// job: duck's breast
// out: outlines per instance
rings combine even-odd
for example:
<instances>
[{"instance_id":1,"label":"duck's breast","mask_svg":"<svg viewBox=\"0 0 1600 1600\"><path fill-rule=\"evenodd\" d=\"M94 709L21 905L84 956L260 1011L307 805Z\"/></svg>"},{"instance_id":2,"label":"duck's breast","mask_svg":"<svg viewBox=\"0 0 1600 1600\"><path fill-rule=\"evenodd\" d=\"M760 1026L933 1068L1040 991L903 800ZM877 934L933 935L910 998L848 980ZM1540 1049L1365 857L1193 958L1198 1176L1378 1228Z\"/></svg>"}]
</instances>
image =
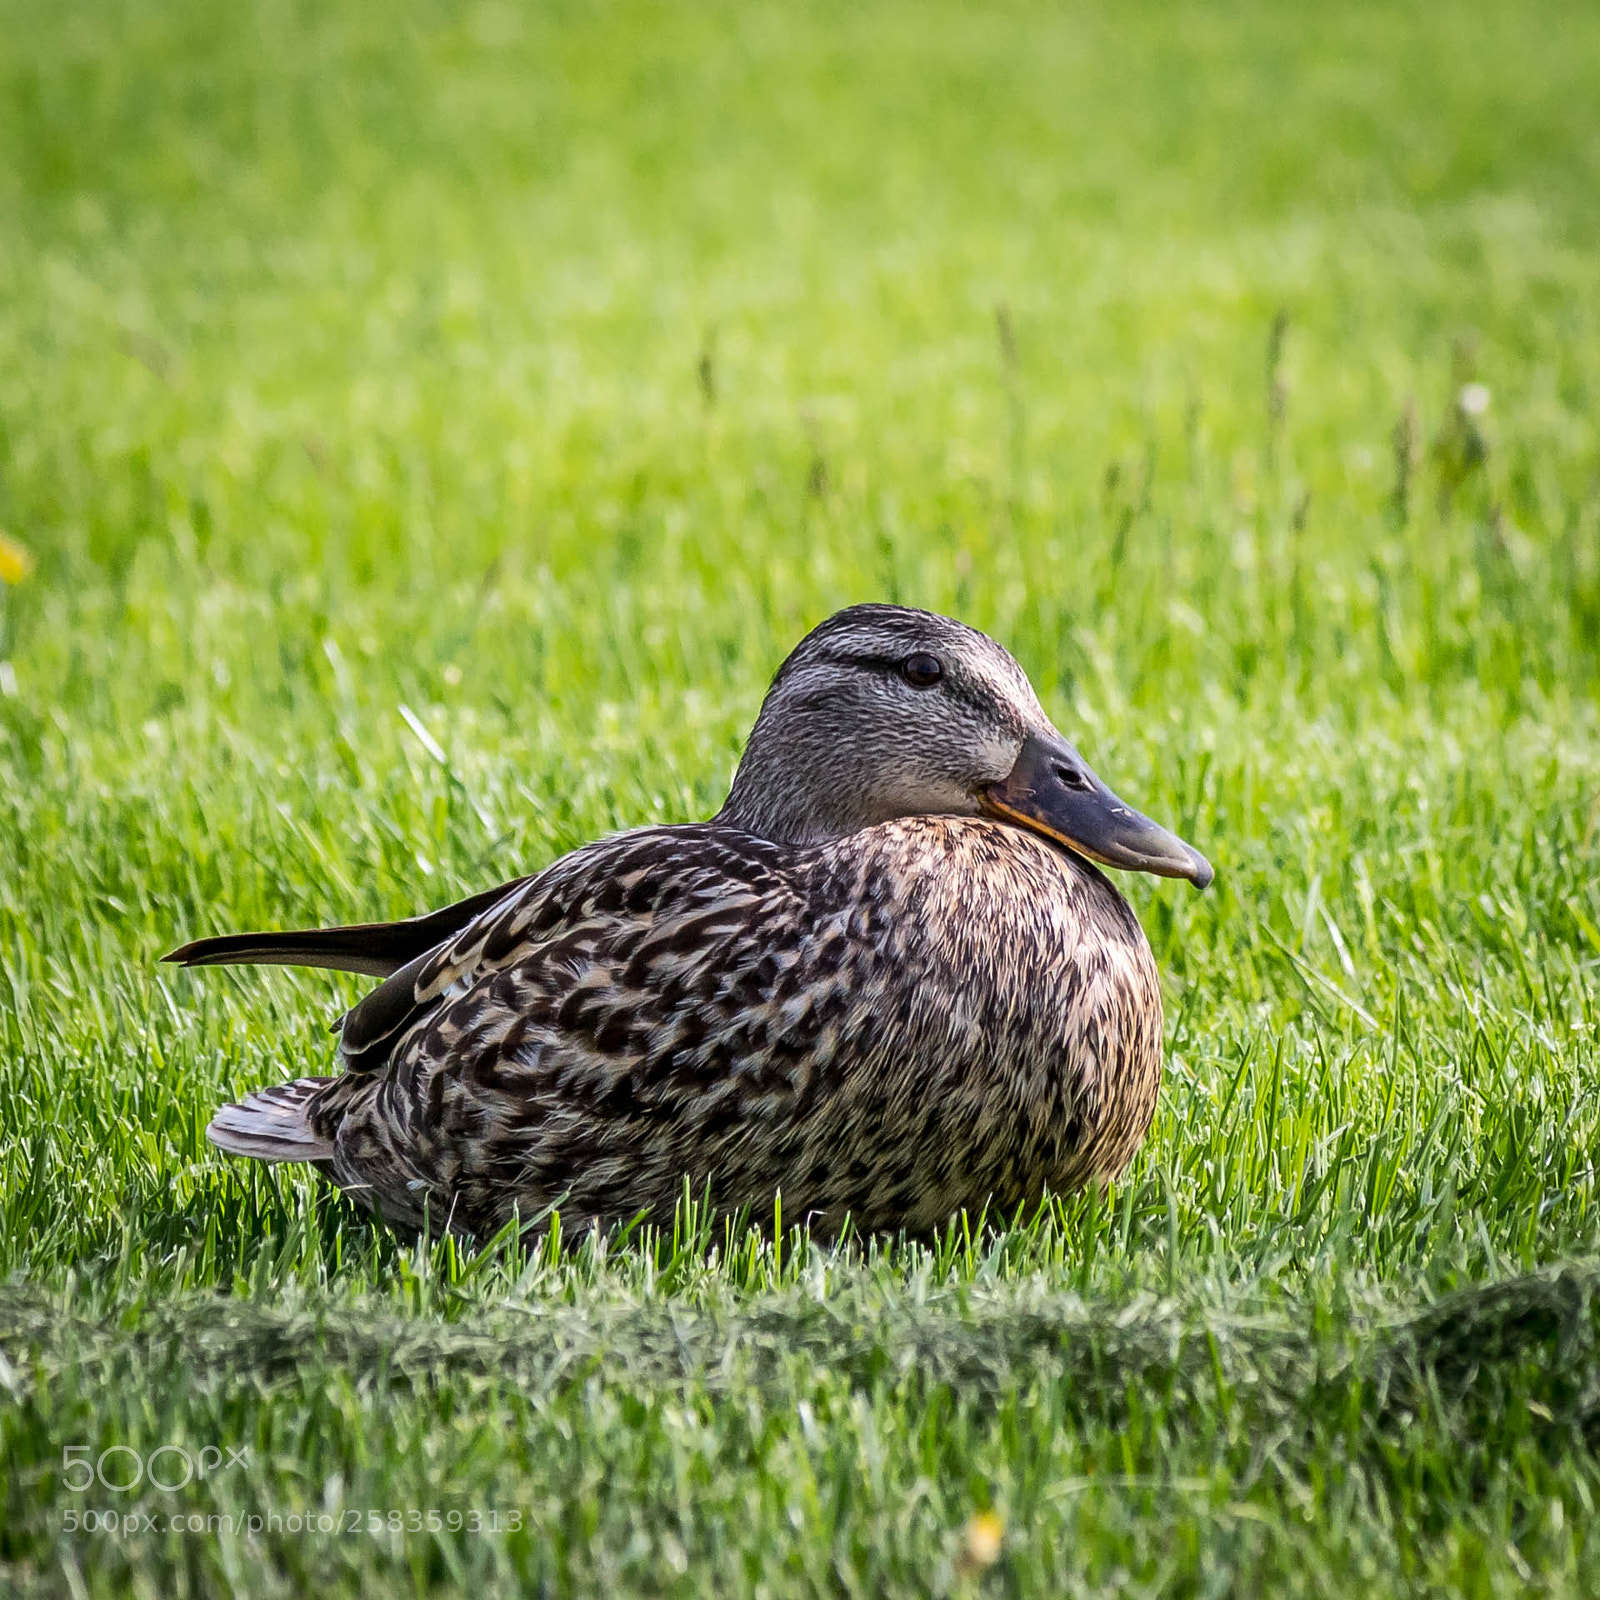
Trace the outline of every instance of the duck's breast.
<instances>
[{"instance_id":1,"label":"duck's breast","mask_svg":"<svg viewBox=\"0 0 1600 1600\"><path fill-rule=\"evenodd\" d=\"M989 1181L996 1198L1012 1204L1119 1174L1148 1131L1161 1083L1162 1015L1159 983L1149 945L1130 907L1099 870L1038 836L987 819L907 819L855 836L855 851L839 853L854 875L853 901L869 957L853 1022L877 1033L874 1070L935 1112L938 1130L966 1185Z\"/></svg>"}]
</instances>

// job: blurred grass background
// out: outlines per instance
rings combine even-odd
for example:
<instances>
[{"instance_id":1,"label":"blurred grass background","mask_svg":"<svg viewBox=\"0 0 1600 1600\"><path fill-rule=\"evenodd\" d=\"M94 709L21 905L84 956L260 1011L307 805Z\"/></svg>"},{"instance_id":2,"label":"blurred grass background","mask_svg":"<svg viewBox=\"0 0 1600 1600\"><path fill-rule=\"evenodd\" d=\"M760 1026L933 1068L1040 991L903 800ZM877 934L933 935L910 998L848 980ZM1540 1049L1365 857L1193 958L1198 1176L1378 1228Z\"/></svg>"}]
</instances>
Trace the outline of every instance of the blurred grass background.
<instances>
[{"instance_id":1,"label":"blurred grass background","mask_svg":"<svg viewBox=\"0 0 1600 1600\"><path fill-rule=\"evenodd\" d=\"M1600 795L1600 214L1599 17L1591 6L823 5L25 4L0 2L0 536L0 1036L0 1241L6 1580L22 1589L171 1594L530 1581L552 1592L1107 1593L1592 1592L1595 1416L1595 1184ZM155 954L203 931L407 914L536 866L604 830L713 810L770 673L799 634L835 606L872 597L953 611L1010 645L1099 771L1218 864L1209 895L1128 882L1168 982L1171 1078L1152 1142L1121 1190L982 1241L837 1253L669 1238L574 1253L405 1251L300 1175L226 1163L200 1131L220 1098L327 1061L326 1017L354 990L322 975L157 972ZM94 1537L66 1532L61 1447L211 1439L254 1443L249 1483L195 1485L185 1506L522 1506L511 1537ZM1214 1383L1147 1351L1212 1350ZM650 1353L677 1326L690 1353L668 1374ZM993 1562L971 1519L994 1507L1005 1531Z\"/></svg>"}]
</instances>

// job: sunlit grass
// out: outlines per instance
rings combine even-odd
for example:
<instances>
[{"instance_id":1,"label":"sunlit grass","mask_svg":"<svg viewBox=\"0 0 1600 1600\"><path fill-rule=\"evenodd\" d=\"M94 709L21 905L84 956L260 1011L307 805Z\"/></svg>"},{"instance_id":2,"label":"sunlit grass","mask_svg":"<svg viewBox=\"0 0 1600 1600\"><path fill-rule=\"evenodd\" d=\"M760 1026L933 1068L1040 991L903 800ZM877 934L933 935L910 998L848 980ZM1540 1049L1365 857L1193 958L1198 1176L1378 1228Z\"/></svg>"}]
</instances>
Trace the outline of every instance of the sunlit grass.
<instances>
[{"instance_id":1,"label":"sunlit grass","mask_svg":"<svg viewBox=\"0 0 1600 1600\"><path fill-rule=\"evenodd\" d=\"M142 4L45 9L0 4L0 973L0 1572L9 1588L103 1594L330 1593L363 1585L699 1594L1593 1592L1600 1115L1600 336L1591 10L1202 7L567 8ZM799 634L835 606L871 597L953 611L1004 640L1099 772L1217 863L1211 892L1128 880L1167 983L1169 1075L1152 1138L1122 1185L1020 1218L959 1219L931 1246L712 1227L687 1199L674 1233L409 1246L302 1173L227 1162L202 1137L220 1099L330 1061L326 1022L360 987L328 974L161 969L158 953L206 931L410 914L534 867L605 830L713 811L770 673ZM96 1534L68 1531L69 1511L519 1510L515 1533ZM248 1446L250 1466L171 1495L70 1491L63 1449Z\"/></svg>"}]
</instances>

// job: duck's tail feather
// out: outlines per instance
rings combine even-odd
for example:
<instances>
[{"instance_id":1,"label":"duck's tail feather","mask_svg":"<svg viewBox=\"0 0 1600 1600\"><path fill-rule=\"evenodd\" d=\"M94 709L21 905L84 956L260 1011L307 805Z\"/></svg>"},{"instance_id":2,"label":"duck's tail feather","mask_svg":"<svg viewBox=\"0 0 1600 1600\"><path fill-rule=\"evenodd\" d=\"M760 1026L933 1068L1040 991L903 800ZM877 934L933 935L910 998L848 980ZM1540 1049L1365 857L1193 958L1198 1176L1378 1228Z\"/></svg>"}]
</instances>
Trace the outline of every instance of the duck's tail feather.
<instances>
[{"instance_id":1,"label":"duck's tail feather","mask_svg":"<svg viewBox=\"0 0 1600 1600\"><path fill-rule=\"evenodd\" d=\"M217 936L193 941L161 957L162 961L188 966L242 964L272 964L328 968L386 978L412 960L463 930L472 920L528 881L525 877L490 889L434 912L402 921L277 932L255 932Z\"/></svg>"},{"instance_id":2,"label":"duck's tail feather","mask_svg":"<svg viewBox=\"0 0 1600 1600\"><path fill-rule=\"evenodd\" d=\"M193 941L163 956L161 960L186 966L257 964L319 967L385 978L408 958L413 941L394 932L397 925L375 924L346 927L224 935Z\"/></svg>"},{"instance_id":3,"label":"duck's tail feather","mask_svg":"<svg viewBox=\"0 0 1600 1600\"><path fill-rule=\"evenodd\" d=\"M309 1118L310 1102L332 1078L304 1078L256 1091L239 1102L220 1107L205 1131L211 1142L227 1153L272 1162L314 1162L330 1160L334 1153L333 1141L315 1132Z\"/></svg>"}]
</instances>

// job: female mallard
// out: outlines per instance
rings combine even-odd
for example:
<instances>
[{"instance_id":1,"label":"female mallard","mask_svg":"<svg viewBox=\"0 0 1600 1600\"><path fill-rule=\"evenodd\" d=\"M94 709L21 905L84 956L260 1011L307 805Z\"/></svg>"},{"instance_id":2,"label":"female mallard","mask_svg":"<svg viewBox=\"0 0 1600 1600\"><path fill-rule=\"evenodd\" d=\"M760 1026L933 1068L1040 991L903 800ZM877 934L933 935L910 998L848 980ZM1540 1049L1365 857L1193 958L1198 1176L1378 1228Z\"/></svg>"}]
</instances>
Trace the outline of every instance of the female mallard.
<instances>
[{"instance_id":1,"label":"female mallard","mask_svg":"<svg viewBox=\"0 0 1600 1600\"><path fill-rule=\"evenodd\" d=\"M939 615L865 604L837 613L801 641L773 680L723 809L708 823L636 829L577 849L541 872L403 923L198 940L164 958L189 965L255 962L330 967L384 978L338 1025L343 1072L264 1089L218 1111L207 1132L222 1150L270 1161L309 1161L395 1224L482 1233L554 1205L580 1225L669 1216L686 1179L721 1210L772 1208L822 1228L928 1231L962 1208L1012 1208L1120 1174L1145 1136L1160 1086L1162 1011L1154 959L1131 908L1087 858L1207 885L1213 872L1200 854L1114 796L1049 721L1019 664L989 637Z\"/></svg>"}]
</instances>

